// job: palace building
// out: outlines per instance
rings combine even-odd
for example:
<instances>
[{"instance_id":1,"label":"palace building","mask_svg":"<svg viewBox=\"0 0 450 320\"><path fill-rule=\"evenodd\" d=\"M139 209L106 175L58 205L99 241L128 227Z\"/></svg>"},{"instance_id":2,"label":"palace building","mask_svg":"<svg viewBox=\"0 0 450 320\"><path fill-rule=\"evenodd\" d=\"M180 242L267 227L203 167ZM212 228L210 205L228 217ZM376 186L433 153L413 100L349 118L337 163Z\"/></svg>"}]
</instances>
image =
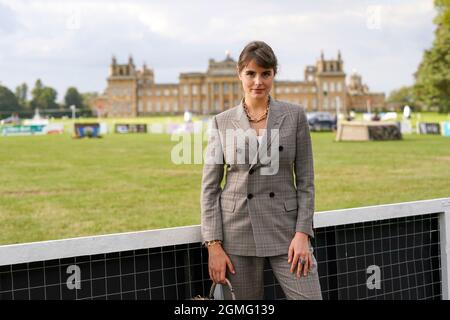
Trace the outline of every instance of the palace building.
<instances>
[{"instance_id":1,"label":"palace building","mask_svg":"<svg viewBox=\"0 0 450 320\"><path fill-rule=\"evenodd\" d=\"M149 69L145 63L141 69L137 69L130 55L127 64L118 64L116 58L112 58L107 81L107 87L103 94L95 100L94 107L100 117L130 117L145 116L157 114L180 114L187 111L197 114L215 114L239 104L243 95L243 91L236 70L237 62L227 53L226 58L221 61L209 60L207 72L200 72L180 73L178 83L156 83L153 69ZM304 81L289 81L275 80L271 94L274 99L281 100L303 105L307 111L316 111L345 112L352 110L382 109L385 104L385 93L374 93L369 91L367 85L363 84L361 76L355 73L351 74L349 83L347 85L343 62L340 52L335 60L325 60L323 52L317 61L315 66L309 65L304 68Z\"/></svg>"}]
</instances>

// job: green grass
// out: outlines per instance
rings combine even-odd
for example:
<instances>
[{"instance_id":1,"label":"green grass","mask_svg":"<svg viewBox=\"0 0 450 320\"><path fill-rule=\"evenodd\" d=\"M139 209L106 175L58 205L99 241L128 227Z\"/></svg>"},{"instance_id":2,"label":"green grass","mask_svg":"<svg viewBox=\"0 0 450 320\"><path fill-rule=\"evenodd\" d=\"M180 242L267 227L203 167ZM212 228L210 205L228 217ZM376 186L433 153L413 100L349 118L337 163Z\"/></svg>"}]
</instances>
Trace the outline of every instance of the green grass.
<instances>
[{"instance_id":1,"label":"green grass","mask_svg":"<svg viewBox=\"0 0 450 320\"><path fill-rule=\"evenodd\" d=\"M49 136L19 137L0 137L0 244L7 244L170 227L200 224L200 189L202 165L175 165L170 161L171 149L178 142L172 142L168 134L134 134L126 135L110 134L101 139L81 140L71 138L69 134ZM334 133L312 133L316 175L316 211L328 210L445 197L450 196L450 138L434 136L405 135L403 141L365 142L334 142Z\"/></svg>"}]
</instances>

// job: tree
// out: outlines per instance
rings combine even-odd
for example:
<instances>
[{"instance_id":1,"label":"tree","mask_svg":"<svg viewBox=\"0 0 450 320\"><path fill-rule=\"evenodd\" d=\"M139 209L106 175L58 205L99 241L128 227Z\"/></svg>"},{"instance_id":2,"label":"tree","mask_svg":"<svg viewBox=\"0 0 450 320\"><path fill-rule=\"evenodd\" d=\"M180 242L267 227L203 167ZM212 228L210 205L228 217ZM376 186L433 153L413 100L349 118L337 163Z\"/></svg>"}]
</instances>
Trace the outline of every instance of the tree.
<instances>
[{"instance_id":1,"label":"tree","mask_svg":"<svg viewBox=\"0 0 450 320\"><path fill-rule=\"evenodd\" d=\"M43 110L50 109L56 109L60 106L56 103L57 94L56 90L50 87L44 87L42 91L41 98L41 102L42 108Z\"/></svg>"},{"instance_id":2,"label":"tree","mask_svg":"<svg viewBox=\"0 0 450 320\"><path fill-rule=\"evenodd\" d=\"M36 82L34 87L32 91L32 99L30 104L33 109L38 108L41 110L56 109L58 108L58 104L56 102L57 94L56 90L50 87L45 87L39 78Z\"/></svg>"},{"instance_id":3,"label":"tree","mask_svg":"<svg viewBox=\"0 0 450 320\"><path fill-rule=\"evenodd\" d=\"M414 95L416 100L429 107L438 108L439 112L450 112L450 20L450 0L435 0L434 3L438 13L433 21L437 26L435 33L435 38L431 49L425 51L421 62L415 75L416 81L414 88Z\"/></svg>"},{"instance_id":4,"label":"tree","mask_svg":"<svg viewBox=\"0 0 450 320\"><path fill-rule=\"evenodd\" d=\"M26 83L22 83L22 84L16 87L15 94L16 97L20 106L24 109L25 109L28 107L27 102L28 91L28 87Z\"/></svg>"},{"instance_id":5,"label":"tree","mask_svg":"<svg viewBox=\"0 0 450 320\"><path fill-rule=\"evenodd\" d=\"M420 105L415 99L414 93L413 90L413 86L403 86L398 89L391 91L388 98L387 99L386 103L397 105L398 107L402 107L406 105L408 105L411 107L415 108L420 107Z\"/></svg>"},{"instance_id":6,"label":"tree","mask_svg":"<svg viewBox=\"0 0 450 320\"><path fill-rule=\"evenodd\" d=\"M82 94L83 104L87 110L88 109L93 110L93 100L99 96L97 92L87 92Z\"/></svg>"},{"instance_id":7,"label":"tree","mask_svg":"<svg viewBox=\"0 0 450 320\"><path fill-rule=\"evenodd\" d=\"M388 103L394 103L411 104L414 102L413 97L413 88L409 86L403 86L398 89L391 91L387 100Z\"/></svg>"},{"instance_id":8,"label":"tree","mask_svg":"<svg viewBox=\"0 0 450 320\"><path fill-rule=\"evenodd\" d=\"M71 105L73 105L78 109L82 109L84 108L83 101L82 97L78 91L75 87L69 87L66 92L64 100L65 101L65 105L68 109Z\"/></svg>"},{"instance_id":9,"label":"tree","mask_svg":"<svg viewBox=\"0 0 450 320\"><path fill-rule=\"evenodd\" d=\"M32 100L30 101L30 105L32 109L40 108L39 104L39 100L42 93L43 85L41 80L39 79L37 79L35 83L34 87L32 91Z\"/></svg>"},{"instance_id":10,"label":"tree","mask_svg":"<svg viewBox=\"0 0 450 320\"><path fill-rule=\"evenodd\" d=\"M13 92L6 87L0 85L0 113L16 112L20 111L20 106L16 97Z\"/></svg>"}]
</instances>

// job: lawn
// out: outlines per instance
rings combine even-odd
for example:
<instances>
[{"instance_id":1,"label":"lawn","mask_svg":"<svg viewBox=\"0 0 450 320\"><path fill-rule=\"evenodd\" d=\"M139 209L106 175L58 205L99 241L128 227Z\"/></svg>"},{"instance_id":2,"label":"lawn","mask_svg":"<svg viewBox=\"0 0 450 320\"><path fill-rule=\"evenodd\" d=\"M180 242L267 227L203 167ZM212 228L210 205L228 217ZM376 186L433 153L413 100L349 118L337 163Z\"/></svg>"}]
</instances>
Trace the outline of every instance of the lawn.
<instances>
[{"instance_id":1,"label":"lawn","mask_svg":"<svg viewBox=\"0 0 450 320\"><path fill-rule=\"evenodd\" d=\"M171 149L177 142L170 141L170 134L134 134L126 135L110 134L101 139L82 140L72 139L69 134L48 136L18 137L0 137L0 244L7 244L161 228L200 224L200 189L202 165L175 165L170 161ZM403 141L367 142L335 142L333 133L312 133L316 176L316 211L355 207L445 197L450 197L450 138L435 136L405 135Z\"/></svg>"}]
</instances>

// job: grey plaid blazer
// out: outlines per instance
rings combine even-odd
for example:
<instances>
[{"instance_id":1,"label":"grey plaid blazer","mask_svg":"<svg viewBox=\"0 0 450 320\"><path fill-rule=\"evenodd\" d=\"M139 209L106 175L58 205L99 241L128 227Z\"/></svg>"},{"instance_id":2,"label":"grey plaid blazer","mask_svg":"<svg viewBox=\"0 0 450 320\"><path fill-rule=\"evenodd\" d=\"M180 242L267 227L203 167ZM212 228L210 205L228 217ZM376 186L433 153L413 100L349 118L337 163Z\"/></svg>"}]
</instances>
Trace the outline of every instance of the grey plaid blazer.
<instances>
[{"instance_id":1,"label":"grey plaid blazer","mask_svg":"<svg viewBox=\"0 0 450 320\"><path fill-rule=\"evenodd\" d=\"M204 162L201 192L201 229L203 241L217 239L222 240L225 251L230 254L248 256L272 256L286 254L296 231L301 231L313 238L314 190L314 173L311 140L305 112L302 106L274 100L271 97L266 131L260 146L256 144L256 131L250 128L242 103L213 117L206 153L206 157L214 157L220 161ZM239 130L237 135L230 137L229 133Z\"/></svg>"}]
</instances>

